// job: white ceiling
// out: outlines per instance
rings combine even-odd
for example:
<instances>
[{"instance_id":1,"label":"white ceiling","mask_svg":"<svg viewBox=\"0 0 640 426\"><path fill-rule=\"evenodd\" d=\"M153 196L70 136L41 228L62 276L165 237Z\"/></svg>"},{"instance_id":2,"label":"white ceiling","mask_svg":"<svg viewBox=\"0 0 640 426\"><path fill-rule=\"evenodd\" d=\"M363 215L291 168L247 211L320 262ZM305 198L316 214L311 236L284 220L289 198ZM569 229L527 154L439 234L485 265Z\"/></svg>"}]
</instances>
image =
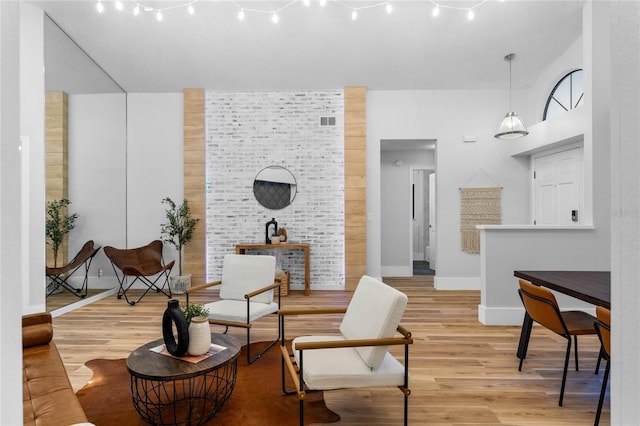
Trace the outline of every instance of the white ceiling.
<instances>
[{"instance_id":1,"label":"white ceiling","mask_svg":"<svg viewBox=\"0 0 640 426\"><path fill-rule=\"evenodd\" d=\"M105 13L97 13L95 0L63 1L29 1L40 7L128 92L177 92L188 87L230 91L332 89L358 84L373 89L483 89L508 87L508 67L502 57L514 51L518 56L513 63L513 87L518 88L531 84L543 69L582 34L582 1L509 0L505 1L440 1L445 6L469 7L481 3L475 10L475 19L469 22L464 11L444 8L436 19L431 16L433 5L430 0L391 0L394 10L388 15L383 6L360 9L358 19L353 21L350 16L353 7L370 6L381 2L331 0L322 8L316 0L307 8L300 0L280 11L280 23L272 24L269 14L247 12L244 22L236 18L240 7L270 10L292 3L271 1L222 1L201 0L195 3L195 14L190 16L185 7L164 11L164 21L158 22L152 13L131 14L134 4L131 0L123 0L125 11L117 12L112 1L105 1ZM167 0L139 3L152 7L167 7L185 3Z\"/></svg>"}]
</instances>

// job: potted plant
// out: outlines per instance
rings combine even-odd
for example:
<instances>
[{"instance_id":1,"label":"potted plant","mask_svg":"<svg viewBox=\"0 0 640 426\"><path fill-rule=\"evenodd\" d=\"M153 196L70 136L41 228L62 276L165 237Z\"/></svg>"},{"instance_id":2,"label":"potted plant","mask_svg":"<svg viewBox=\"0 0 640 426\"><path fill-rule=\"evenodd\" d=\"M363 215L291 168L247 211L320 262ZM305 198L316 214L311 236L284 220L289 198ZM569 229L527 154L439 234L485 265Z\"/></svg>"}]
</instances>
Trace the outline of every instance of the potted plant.
<instances>
[{"instance_id":1,"label":"potted plant","mask_svg":"<svg viewBox=\"0 0 640 426\"><path fill-rule=\"evenodd\" d=\"M47 203L46 211L45 230L45 234L48 239L47 244L51 246L53 255L54 268L58 266L58 253L66 235L75 227L75 222L80 216L76 213L69 215L67 209L71 203L69 199L63 198L64 199L54 200ZM47 288L47 294L52 294L62 289L49 288L50 285L54 285L48 279Z\"/></svg>"},{"instance_id":2,"label":"potted plant","mask_svg":"<svg viewBox=\"0 0 640 426\"><path fill-rule=\"evenodd\" d=\"M161 225L161 240L171 245L178 251L178 264L179 272L178 276L171 276L170 279L171 292L178 294L182 294L186 288L189 288L191 284L191 274L183 275L183 249L192 239L196 225L199 221L199 218L192 218L191 211L187 199L184 199L182 204L178 205L170 198L166 197L161 202L169 207L165 210L167 222Z\"/></svg>"},{"instance_id":3,"label":"potted plant","mask_svg":"<svg viewBox=\"0 0 640 426\"><path fill-rule=\"evenodd\" d=\"M68 216L67 209L71 203L68 199L64 198L58 200L54 200L47 203L46 211L45 236L51 240L46 243L51 245L54 259L54 267L57 267L58 255L59 249L63 242L65 237L75 226L75 222L79 217L77 213Z\"/></svg>"},{"instance_id":4,"label":"potted plant","mask_svg":"<svg viewBox=\"0 0 640 426\"><path fill-rule=\"evenodd\" d=\"M208 317L209 311L204 304L189 303L191 304L182 304L181 308L188 324L190 324L192 318L201 316L202 317Z\"/></svg>"}]
</instances>

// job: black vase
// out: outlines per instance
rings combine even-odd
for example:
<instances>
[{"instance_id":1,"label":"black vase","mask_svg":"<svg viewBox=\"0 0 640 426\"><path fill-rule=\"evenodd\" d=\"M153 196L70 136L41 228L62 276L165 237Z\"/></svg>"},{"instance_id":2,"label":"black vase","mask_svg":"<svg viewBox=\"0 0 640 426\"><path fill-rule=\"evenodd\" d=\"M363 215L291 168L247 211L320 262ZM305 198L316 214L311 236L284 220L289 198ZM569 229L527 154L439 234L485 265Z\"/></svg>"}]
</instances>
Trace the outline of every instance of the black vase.
<instances>
[{"instance_id":1,"label":"black vase","mask_svg":"<svg viewBox=\"0 0 640 426\"><path fill-rule=\"evenodd\" d=\"M183 313L179 306L179 302L175 299L168 300L168 306L163 315L162 325L164 342L167 350L169 353L175 356L183 356L187 351L189 343L188 325ZM174 323L177 333L177 343L173 330L173 325Z\"/></svg>"}]
</instances>

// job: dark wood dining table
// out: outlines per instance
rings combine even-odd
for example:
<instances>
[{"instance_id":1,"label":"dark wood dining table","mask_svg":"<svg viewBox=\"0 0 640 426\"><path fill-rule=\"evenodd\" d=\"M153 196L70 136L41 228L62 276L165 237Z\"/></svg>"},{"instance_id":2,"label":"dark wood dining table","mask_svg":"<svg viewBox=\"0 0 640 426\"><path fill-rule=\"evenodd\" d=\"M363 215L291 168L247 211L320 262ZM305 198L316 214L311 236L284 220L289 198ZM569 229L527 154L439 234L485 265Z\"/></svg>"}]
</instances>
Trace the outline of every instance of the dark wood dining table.
<instances>
[{"instance_id":1,"label":"dark wood dining table","mask_svg":"<svg viewBox=\"0 0 640 426\"><path fill-rule=\"evenodd\" d=\"M516 270L513 275L528 281L534 284L548 288L598 306L602 306L610 309L611 290L610 271L522 271Z\"/></svg>"},{"instance_id":2,"label":"dark wood dining table","mask_svg":"<svg viewBox=\"0 0 640 426\"><path fill-rule=\"evenodd\" d=\"M534 284L554 290L592 304L610 309L611 291L611 275L609 271L529 271L515 270L514 276L528 281ZM526 348L530 335L533 322L529 316L525 315L518 348L517 352L517 356L521 359L526 356Z\"/></svg>"}]
</instances>

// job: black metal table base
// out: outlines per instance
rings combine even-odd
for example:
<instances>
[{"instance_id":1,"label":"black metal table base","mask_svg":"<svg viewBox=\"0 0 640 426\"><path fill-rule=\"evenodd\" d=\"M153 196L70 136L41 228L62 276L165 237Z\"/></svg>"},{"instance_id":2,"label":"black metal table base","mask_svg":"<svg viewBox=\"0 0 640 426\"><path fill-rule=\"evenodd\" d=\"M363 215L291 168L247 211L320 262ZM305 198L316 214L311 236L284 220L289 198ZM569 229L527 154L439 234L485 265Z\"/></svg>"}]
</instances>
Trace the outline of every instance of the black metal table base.
<instances>
[{"instance_id":1,"label":"black metal table base","mask_svg":"<svg viewBox=\"0 0 640 426\"><path fill-rule=\"evenodd\" d=\"M231 362L227 363L208 373L189 378L158 381L131 376L131 393L134 406L141 419L148 423L156 425L182 425L189 426L202 425L212 418L229 399L235 385L237 374L237 358Z\"/></svg>"}]
</instances>

